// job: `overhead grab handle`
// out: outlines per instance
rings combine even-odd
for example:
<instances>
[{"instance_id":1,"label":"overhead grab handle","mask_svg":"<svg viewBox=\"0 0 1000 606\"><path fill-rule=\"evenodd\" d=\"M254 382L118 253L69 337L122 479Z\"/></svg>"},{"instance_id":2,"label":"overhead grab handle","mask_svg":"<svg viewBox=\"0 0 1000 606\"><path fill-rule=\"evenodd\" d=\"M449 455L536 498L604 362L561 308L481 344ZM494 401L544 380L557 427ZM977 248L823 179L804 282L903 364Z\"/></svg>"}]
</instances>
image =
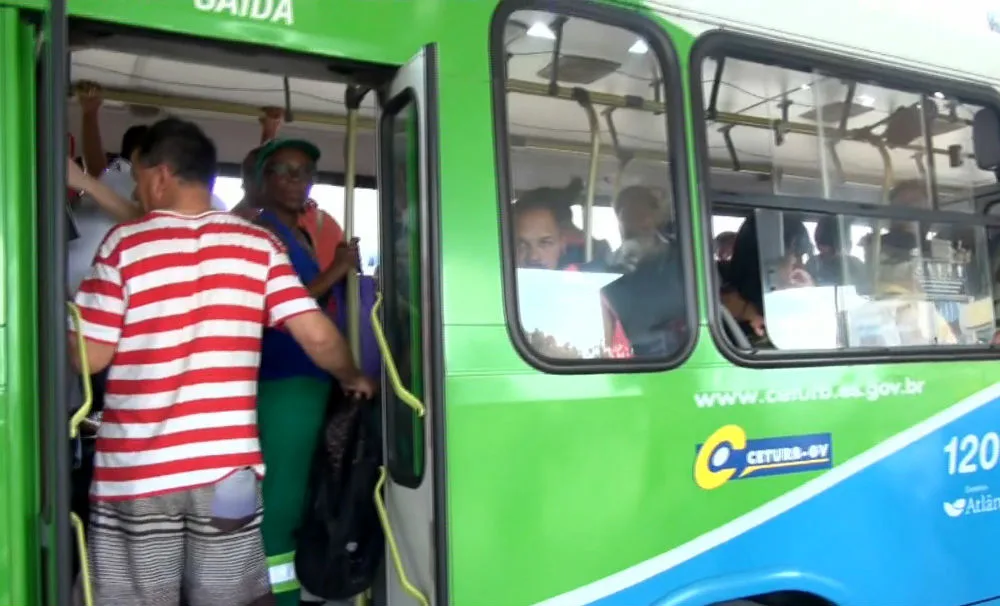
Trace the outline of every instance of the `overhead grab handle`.
<instances>
[{"instance_id":1,"label":"overhead grab handle","mask_svg":"<svg viewBox=\"0 0 1000 606\"><path fill-rule=\"evenodd\" d=\"M588 174L585 205L583 211L583 229L585 236L585 262L591 262L593 257L592 218L596 188L597 176L599 167L601 147L601 135L600 124L596 109L591 101L589 92L585 89L578 87L573 89L573 98L583 108L587 115L591 139L590 162Z\"/></svg>"},{"instance_id":2,"label":"overhead grab handle","mask_svg":"<svg viewBox=\"0 0 1000 606\"><path fill-rule=\"evenodd\" d=\"M391 387L398 398L415 411L418 417L424 417L426 410L425 405L413 394L404 387L399 375L380 320L379 314L383 300L382 292L378 292L371 313L371 322L374 335L383 360L385 371Z\"/></svg>"},{"instance_id":3,"label":"overhead grab handle","mask_svg":"<svg viewBox=\"0 0 1000 606\"><path fill-rule=\"evenodd\" d=\"M613 113L617 108L612 106L601 112L604 116L612 142L616 158L618 162L618 168L615 179L613 199L617 197L621 189L622 178L629 163L634 159L635 155L633 151L623 149L621 145L619 136L614 122Z\"/></svg>"}]
</instances>

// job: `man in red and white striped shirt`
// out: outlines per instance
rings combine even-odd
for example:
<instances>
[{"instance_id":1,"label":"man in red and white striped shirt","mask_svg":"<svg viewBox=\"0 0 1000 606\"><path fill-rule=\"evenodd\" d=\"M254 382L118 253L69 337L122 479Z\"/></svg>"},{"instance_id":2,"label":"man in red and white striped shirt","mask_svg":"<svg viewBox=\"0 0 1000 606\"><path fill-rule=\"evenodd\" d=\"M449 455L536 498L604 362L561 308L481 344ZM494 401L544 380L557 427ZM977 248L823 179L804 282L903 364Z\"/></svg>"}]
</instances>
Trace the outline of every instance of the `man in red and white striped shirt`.
<instances>
[{"instance_id":1,"label":"man in red and white striped shirt","mask_svg":"<svg viewBox=\"0 0 1000 606\"><path fill-rule=\"evenodd\" d=\"M345 342L299 281L279 241L268 232L234 215L210 210L211 188L216 172L216 147L195 124L169 118L154 125L137 152L137 190L148 215L112 228L97 251L92 272L82 283L75 302L81 309L90 373L108 368L104 414L97 441L90 534L90 553L96 604L174 606L182 590L191 606L215 604L267 604L271 598L259 529L261 514L259 479L264 473L257 432L255 402L262 332L266 326L286 328L316 363L336 377L346 390L371 397L375 385L356 369Z\"/></svg>"}]
</instances>

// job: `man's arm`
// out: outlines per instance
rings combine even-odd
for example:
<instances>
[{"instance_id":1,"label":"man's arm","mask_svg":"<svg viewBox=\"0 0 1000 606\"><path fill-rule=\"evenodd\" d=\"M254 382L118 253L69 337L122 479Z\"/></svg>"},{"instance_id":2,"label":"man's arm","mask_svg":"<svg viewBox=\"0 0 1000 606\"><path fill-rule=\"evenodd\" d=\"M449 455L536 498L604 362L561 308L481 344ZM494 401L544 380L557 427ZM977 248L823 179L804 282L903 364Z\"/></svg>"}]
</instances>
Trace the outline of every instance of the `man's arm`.
<instances>
[{"instance_id":1,"label":"man's arm","mask_svg":"<svg viewBox=\"0 0 1000 606\"><path fill-rule=\"evenodd\" d=\"M107 160L102 141L99 122L99 115L103 100L100 87L93 83L81 83L76 92L77 99L81 109L81 120L82 154L88 173L94 177L98 177L107 169Z\"/></svg>"},{"instance_id":2,"label":"man's arm","mask_svg":"<svg viewBox=\"0 0 1000 606\"><path fill-rule=\"evenodd\" d=\"M292 336L316 364L345 384L355 381L362 375L356 366L346 341L333 323L321 312L317 310L299 314L287 320L285 325Z\"/></svg>"},{"instance_id":3,"label":"man's arm","mask_svg":"<svg viewBox=\"0 0 1000 606\"><path fill-rule=\"evenodd\" d=\"M334 324L323 314L294 271L279 243L275 241L265 291L265 304L269 326L274 327L285 326L293 337L317 366L327 371L337 379L345 392L352 392L369 399L376 391L375 384L357 368L347 344Z\"/></svg>"},{"instance_id":4,"label":"man's arm","mask_svg":"<svg viewBox=\"0 0 1000 606\"><path fill-rule=\"evenodd\" d=\"M123 327L125 311L125 298L122 280L117 265L117 256L111 230L98 249L90 275L80 285L74 301L80 312L81 323L78 327L72 314L68 319L68 345L71 362L78 372L83 370L79 348L78 332L83 334L88 371L91 375L100 372L109 366L116 352Z\"/></svg>"},{"instance_id":5,"label":"man's arm","mask_svg":"<svg viewBox=\"0 0 1000 606\"><path fill-rule=\"evenodd\" d=\"M284 109L276 107L266 107L262 109L262 115L259 119L261 126L261 145L269 142L277 137L284 120Z\"/></svg>"},{"instance_id":6,"label":"man's arm","mask_svg":"<svg viewBox=\"0 0 1000 606\"><path fill-rule=\"evenodd\" d=\"M87 372L91 375L101 372L109 366L116 351L116 346L93 340L84 337L84 345L87 363ZM68 345L72 367L79 373L83 373L83 367L77 334L72 329L68 335Z\"/></svg>"},{"instance_id":7,"label":"man's arm","mask_svg":"<svg viewBox=\"0 0 1000 606\"><path fill-rule=\"evenodd\" d=\"M143 209L137 204L123 198L104 182L83 172L77 164L70 159L67 168L67 182L70 188L83 191L95 200L101 208L118 222L133 220L143 215Z\"/></svg>"}]
</instances>

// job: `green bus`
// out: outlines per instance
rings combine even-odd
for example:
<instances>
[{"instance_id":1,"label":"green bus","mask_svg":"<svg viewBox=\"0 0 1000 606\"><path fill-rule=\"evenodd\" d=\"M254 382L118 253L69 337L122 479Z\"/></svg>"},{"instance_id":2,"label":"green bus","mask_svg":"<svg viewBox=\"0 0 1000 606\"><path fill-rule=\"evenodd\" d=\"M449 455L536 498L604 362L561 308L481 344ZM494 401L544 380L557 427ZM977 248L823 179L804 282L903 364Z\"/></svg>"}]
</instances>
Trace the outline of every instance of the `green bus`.
<instances>
[{"instance_id":1,"label":"green bus","mask_svg":"<svg viewBox=\"0 0 1000 606\"><path fill-rule=\"evenodd\" d=\"M724 0L0 0L0 495L0 606L65 605L72 598L68 392L75 381L66 360L66 133L82 137L74 84L96 81L105 95L99 123L106 144L130 127L168 113L196 120L217 143L223 166L214 192L231 206L241 197L238 163L258 141L260 107L285 108L284 132L313 141L324 151L313 198L361 240L366 272L377 271L385 303L378 318L385 337L378 352L387 368L381 396L387 480L375 497L385 505L386 571L377 600L388 604L702 606L710 604L948 606L1000 603L1000 580L992 557L1000 537L1000 373L997 363L1000 125L999 19L976 3L736 2Z\"/></svg>"}]
</instances>

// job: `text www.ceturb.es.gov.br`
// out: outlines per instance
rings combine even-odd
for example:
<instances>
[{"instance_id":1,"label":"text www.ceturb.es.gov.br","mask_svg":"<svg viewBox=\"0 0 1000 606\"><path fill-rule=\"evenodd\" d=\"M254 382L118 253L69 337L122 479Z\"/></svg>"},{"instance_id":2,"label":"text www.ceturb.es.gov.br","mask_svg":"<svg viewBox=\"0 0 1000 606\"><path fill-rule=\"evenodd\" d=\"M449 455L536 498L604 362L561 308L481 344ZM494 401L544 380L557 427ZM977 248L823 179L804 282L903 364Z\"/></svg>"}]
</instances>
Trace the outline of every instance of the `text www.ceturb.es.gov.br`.
<instances>
[{"instance_id":1,"label":"text www.ceturb.es.gov.br","mask_svg":"<svg viewBox=\"0 0 1000 606\"><path fill-rule=\"evenodd\" d=\"M702 408L781 403L861 399L872 401L892 397L908 397L920 395L923 391L925 381L907 378L897 381L884 381L828 387L773 388L768 389L697 392L693 396L697 407Z\"/></svg>"}]
</instances>

